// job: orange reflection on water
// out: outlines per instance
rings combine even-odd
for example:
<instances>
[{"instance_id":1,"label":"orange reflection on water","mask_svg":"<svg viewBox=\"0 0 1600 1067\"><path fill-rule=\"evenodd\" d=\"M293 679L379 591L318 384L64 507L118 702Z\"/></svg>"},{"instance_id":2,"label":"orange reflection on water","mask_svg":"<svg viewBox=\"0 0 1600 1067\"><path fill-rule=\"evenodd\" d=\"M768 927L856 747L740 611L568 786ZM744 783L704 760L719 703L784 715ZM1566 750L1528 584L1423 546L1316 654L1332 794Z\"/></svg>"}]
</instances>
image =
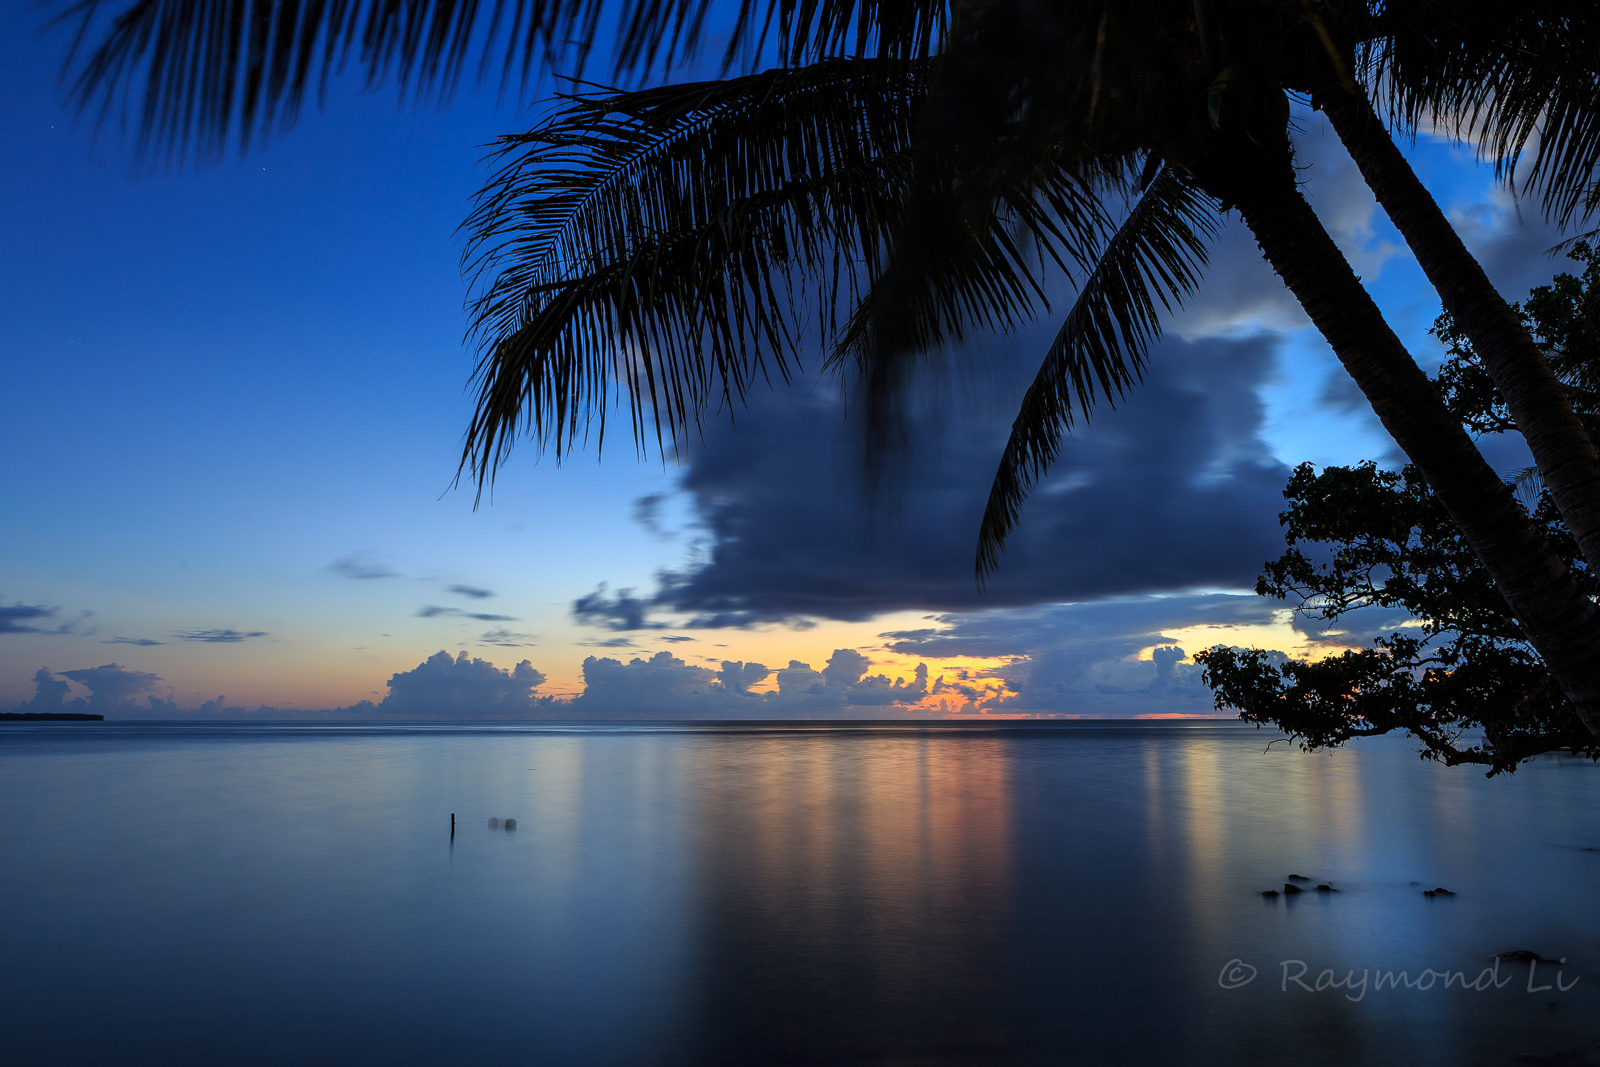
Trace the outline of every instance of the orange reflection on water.
<instances>
[{"instance_id":1,"label":"orange reflection on water","mask_svg":"<svg viewBox=\"0 0 1600 1067\"><path fill-rule=\"evenodd\" d=\"M752 736L698 750L702 873L724 911L709 920L719 927L734 913L770 946L781 943L786 967L865 968L880 992L913 995L915 976L930 966L959 966L980 947L955 940L932 945L916 932L958 913L981 916L986 925L1001 921L1009 906L1013 876L1009 776L1003 742L892 729L879 738L820 733L810 738Z\"/></svg>"}]
</instances>

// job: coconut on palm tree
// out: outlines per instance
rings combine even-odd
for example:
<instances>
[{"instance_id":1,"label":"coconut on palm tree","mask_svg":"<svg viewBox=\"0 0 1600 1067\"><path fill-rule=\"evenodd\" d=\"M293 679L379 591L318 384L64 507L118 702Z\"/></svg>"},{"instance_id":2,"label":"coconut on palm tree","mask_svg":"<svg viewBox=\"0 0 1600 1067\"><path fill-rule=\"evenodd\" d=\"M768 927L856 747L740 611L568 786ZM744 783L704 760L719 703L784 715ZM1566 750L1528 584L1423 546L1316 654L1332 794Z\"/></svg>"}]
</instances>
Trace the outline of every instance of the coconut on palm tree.
<instances>
[{"instance_id":1,"label":"coconut on palm tree","mask_svg":"<svg viewBox=\"0 0 1600 1067\"><path fill-rule=\"evenodd\" d=\"M674 435L693 425L710 402L738 396L763 374L785 375L818 329L835 362L856 368L877 429L889 425L894 391L921 353L976 328L1004 328L1046 311L1041 264L1076 276L1080 287L1014 425L983 524L979 566L990 566L1028 488L1050 462L1074 412L1135 382L1163 311L1193 290L1218 213L1235 210L1455 522L1586 725L1600 730L1600 612L1486 462L1384 319L1297 188L1286 90L1356 114L1335 123L1358 154L1379 138L1355 90L1356 75L1408 79L1406 100L1492 112L1497 105L1450 84L1461 65L1409 63L1396 12L1425 28L1438 6L1425 0L1382 5L1276 0L1090 3L995 0L969 7L903 0L866 6L744 0L728 56L750 41L772 41L779 64L769 72L685 85L574 94L533 132L504 139L498 170L470 222L480 288L473 315L484 353L464 465L485 480L521 433L559 450L604 416L614 388L626 389L635 435ZM450 87L466 63L478 12L474 4L140 0L126 10L83 68L82 100L119 101L117 88L143 72L142 121L157 142L215 149L231 127L245 139L292 115L309 80L354 56L377 78L393 65L403 84ZM582 52L614 15L618 69L640 71L693 45L708 13L705 0L527 0L496 9L488 49L510 31L502 69L509 78L576 39ZM1582 441L1564 428L1559 391L1531 387L1519 393L1519 425L1550 424L1549 449L1577 528L1595 506ZM1431 234L1394 196L1379 193L1415 247ZM1493 348L1512 379L1529 359L1514 339ZM1503 46L1506 33L1490 28L1472 39L1483 55ZM1430 278L1471 271L1459 256L1444 256ZM1378 186L1393 172L1367 162L1362 171Z\"/></svg>"}]
</instances>

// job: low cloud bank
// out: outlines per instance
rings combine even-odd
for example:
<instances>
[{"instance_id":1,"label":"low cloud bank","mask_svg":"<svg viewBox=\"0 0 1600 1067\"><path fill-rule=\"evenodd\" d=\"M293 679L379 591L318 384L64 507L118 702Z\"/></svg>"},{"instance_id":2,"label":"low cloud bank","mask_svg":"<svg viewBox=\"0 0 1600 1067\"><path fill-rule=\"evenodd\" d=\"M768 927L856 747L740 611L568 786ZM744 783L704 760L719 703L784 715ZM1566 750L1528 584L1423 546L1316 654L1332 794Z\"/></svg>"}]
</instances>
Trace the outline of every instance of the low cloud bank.
<instances>
[{"instance_id":1,"label":"low cloud bank","mask_svg":"<svg viewBox=\"0 0 1600 1067\"><path fill-rule=\"evenodd\" d=\"M42 667L34 676L36 694L15 711L89 711L115 718L266 719L524 720L878 718L987 714L1107 717L1213 714L1212 698L1186 653L1214 643L1233 643L1230 628L1270 624L1283 605L1251 595L1210 593L1108 600L928 616L924 627L883 633L881 650L920 662L899 672L874 663L869 649L836 649L821 666L792 659L779 668L752 661L691 662L666 650L644 650L630 658L591 654L582 664L584 690L574 698L540 694L547 677L526 658L506 668L466 653L439 652L389 678L384 699L317 711L231 705L221 695L194 708L180 708L161 676L114 664L57 672Z\"/></svg>"},{"instance_id":2,"label":"low cloud bank","mask_svg":"<svg viewBox=\"0 0 1600 1067\"><path fill-rule=\"evenodd\" d=\"M928 667L919 663L910 680L867 674L872 660L854 649L836 649L821 671L794 659L778 671L756 662L723 661L719 669L692 665L666 651L624 662L614 658L589 656L583 663L585 692L561 707L573 718L763 718L919 716L927 712L918 706L929 693ZM776 675L777 690L751 692L751 687Z\"/></svg>"}]
</instances>

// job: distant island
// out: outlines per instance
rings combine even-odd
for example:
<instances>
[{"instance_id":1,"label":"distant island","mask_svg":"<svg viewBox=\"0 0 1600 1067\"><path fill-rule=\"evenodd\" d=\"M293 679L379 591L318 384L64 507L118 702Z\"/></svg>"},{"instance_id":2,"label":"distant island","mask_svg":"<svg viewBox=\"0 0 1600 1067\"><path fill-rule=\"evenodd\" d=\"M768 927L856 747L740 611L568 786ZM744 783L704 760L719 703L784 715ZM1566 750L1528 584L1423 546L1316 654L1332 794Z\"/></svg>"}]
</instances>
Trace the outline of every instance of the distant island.
<instances>
[{"instance_id":1,"label":"distant island","mask_svg":"<svg viewBox=\"0 0 1600 1067\"><path fill-rule=\"evenodd\" d=\"M77 713L32 713L0 712L0 721L104 721L104 716L99 714Z\"/></svg>"}]
</instances>

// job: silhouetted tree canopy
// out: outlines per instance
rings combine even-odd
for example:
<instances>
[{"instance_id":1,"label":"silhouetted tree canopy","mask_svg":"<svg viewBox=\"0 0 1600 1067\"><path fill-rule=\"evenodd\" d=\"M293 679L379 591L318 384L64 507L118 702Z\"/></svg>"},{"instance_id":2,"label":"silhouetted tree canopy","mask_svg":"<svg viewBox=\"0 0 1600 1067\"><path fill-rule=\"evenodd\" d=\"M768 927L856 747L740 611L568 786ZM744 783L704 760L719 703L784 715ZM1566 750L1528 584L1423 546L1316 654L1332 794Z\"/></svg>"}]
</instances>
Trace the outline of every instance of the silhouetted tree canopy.
<instances>
[{"instance_id":1,"label":"silhouetted tree canopy","mask_svg":"<svg viewBox=\"0 0 1600 1067\"><path fill-rule=\"evenodd\" d=\"M1245 720L1278 727L1311 749L1336 746L1352 738L1405 730L1423 742L1423 755L1451 764L1484 764L1497 774L1538 753L1566 749L1600 760L1600 746L1574 715L1572 707L1528 643L1496 587L1414 466L1388 472L1369 462L1353 467L1297 467L1283 494L1291 506L1280 517L1290 549L1258 578L1257 593L1295 602L1296 610L1331 625L1361 608L1397 609L1410 617L1410 624L1361 648L1312 662L1290 660L1278 652L1217 646L1196 655L1220 708L1237 708ZM1581 276L1561 274L1513 308L1540 344L1592 434L1600 425L1600 251L1580 242L1571 255L1586 267ZM1433 328L1450 350L1437 379L1448 406L1476 434L1517 430L1473 348L1447 314ZM1600 595L1600 580L1590 571L1532 467L1517 477L1534 521L1576 575L1586 596Z\"/></svg>"}]
</instances>

